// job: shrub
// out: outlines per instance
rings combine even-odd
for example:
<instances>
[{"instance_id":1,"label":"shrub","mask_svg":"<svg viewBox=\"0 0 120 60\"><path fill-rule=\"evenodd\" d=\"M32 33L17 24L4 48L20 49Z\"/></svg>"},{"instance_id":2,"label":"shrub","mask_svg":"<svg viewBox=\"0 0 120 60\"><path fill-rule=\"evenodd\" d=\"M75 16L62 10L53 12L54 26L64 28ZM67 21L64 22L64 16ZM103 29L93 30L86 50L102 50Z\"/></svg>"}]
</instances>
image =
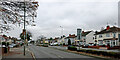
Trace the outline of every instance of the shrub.
<instances>
[{"instance_id":1,"label":"shrub","mask_svg":"<svg viewBox=\"0 0 120 60\"><path fill-rule=\"evenodd\" d=\"M68 50L78 51L76 50L78 49L74 46L68 46Z\"/></svg>"}]
</instances>

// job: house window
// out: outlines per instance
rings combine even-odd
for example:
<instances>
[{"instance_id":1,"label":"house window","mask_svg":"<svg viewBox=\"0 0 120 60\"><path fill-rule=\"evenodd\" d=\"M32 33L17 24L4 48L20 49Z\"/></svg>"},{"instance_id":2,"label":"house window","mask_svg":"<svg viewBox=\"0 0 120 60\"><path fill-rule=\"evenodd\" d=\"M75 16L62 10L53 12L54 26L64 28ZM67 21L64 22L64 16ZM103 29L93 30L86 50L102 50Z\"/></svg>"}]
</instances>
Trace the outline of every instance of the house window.
<instances>
[{"instance_id":1,"label":"house window","mask_svg":"<svg viewBox=\"0 0 120 60\"><path fill-rule=\"evenodd\" d=\"M110 41L106 41L104 42L108 45L110 45Z\"/></svg>"},{"instance_id":2,"label":"house window","mask_svg":"<svg viewBox=\"0 0 120 60\"><path fill-rule=\"evenodd\" d=\"M98 40L99 45L100 44L103 44L103 41L102 40Z\"/></svg>"},{"instance_id":3,"label":"house window","mask_svg":"<svg viewBox=\"0 0 120 60\"><path fill-rule=\"evenodd\" d=\"M107 32L106 37L110 37L110 34L108 33Z\"/></svg>"},{"instance_id":4,"label":"house window","mask_svg":"<svg viewBox=\"0 0 120 60\"><path fill-rule=\"evenodd\" d=\"M95 39L97 39L97 36L95 36Z\"/></svg>"},{"instance_id":5,"label":"house window","mask_svg":"<svg viewBox=\"0 0 120 60\"><path fill-rule=\"evenodd\" d=\"M99 38L102 38L102 34L101 35L100 33Z\"/></svg>"}]
</instances>

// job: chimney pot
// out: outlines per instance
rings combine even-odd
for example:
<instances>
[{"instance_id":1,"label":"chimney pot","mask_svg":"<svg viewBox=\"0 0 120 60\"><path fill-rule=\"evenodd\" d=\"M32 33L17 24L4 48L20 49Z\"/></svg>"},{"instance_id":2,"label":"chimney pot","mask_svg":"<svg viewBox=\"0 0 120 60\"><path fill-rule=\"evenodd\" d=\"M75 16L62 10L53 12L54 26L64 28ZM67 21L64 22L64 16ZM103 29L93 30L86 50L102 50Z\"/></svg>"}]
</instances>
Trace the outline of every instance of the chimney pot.
<instances>
[{"instance_id":1,"label":"chimney pot","mask_svg":"<svg viewBox=\"0 0 120 60\"><path fill-rule=\"evenodd\" d=\"M108 25L106 29L109 30L110 29L110 25L109 27Z\"/></svg>"}]
</instances>

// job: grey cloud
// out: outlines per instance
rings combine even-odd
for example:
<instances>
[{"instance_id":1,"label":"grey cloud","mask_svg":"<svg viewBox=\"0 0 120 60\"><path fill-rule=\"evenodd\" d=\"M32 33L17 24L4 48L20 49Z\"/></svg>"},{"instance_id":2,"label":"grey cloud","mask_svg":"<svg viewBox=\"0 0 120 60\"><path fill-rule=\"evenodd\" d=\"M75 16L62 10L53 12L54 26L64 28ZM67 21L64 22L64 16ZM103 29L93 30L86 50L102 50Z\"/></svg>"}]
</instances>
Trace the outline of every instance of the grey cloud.
<instances>
[{"instance_id":1,"label":"grey cloud","mask_svg":"<svg viewBox=\"0 0 120 60\"><path fill-rule=\"evenodd\" d=\"M62 25L64 28L65 29L64 32L66 35L72 33L76 33L76 29L79 27L85 29L83 30L88 30L92 29L94 30L98 30L102 27L104 27L107 23L108 21L110 24L114 24L113 21L117 22L117 2L115 3L116 2L111 3L113 2L86 2L81 3L83 2L78 3L66 2L59 2L55 1L57 2L46 3L42 2L40 5L38 12L38 16L39 16L36 21L39 20L37 24L39 26L45 31L46 36L49 36L46 34L50 34L48 35L53 36L60 35L60 34L57 29L60 29L59 25L60 26ZM54 35L51 34L54 33Z\"/></svg>"},{"instance_id":2,"label":"grey cloud","mask_svg":"<svg viewBox=\"0 0 120 60\"><path fill-rule=\"evenodd\" d=\"M66 35L76 33L77 28L82 28L84 30L100 30L101 27L105 27L108 21L109 24L114 25L114 23L118 21L117 18L118 18L117 15L118 15L117 8L118 8L117 1L119 0L92 0L92 2L89 0L38 0L40 1L40 5L38 11L38 16L35 21L37 26L33 28L29 28L30 31L34 33L35 39L38 35L42 35L42 34L46 36L47 37L51 37L60 36L61 34L61 30L60 26L63 26L64 28L64 34Z\"/></svg>"}]
</instances>

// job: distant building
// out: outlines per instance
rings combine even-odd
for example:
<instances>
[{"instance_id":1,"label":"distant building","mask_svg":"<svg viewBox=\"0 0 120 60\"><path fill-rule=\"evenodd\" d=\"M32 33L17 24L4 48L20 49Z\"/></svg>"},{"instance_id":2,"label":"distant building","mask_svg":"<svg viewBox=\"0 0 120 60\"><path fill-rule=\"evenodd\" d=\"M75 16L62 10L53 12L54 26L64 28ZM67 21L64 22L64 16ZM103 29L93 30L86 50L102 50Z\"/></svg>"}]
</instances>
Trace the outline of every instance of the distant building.
<instances>
[{"instance_id":1,"label":"distant building","mask_svg":"<svg viewBox=\"0 0 120 60\"><path fill-rule=\"evenodd\" d=\"M69 34L69 36L67 38L67 43L69 39L71 40L71 44L74 45L75 45L75 41L77 38L77 37L74 33L73 35Z\"/></svg>"},{"instance_id":2,"label":"distant building","mask_svg":"<svg viewBox=\"0 0 120 60\"><path fill-rule=\"evenodd\" d=\"M93 37L95 44L106 44L112 46L119 46L120 44L120 28L113 26L114 27L107 26L106 29L99 31L101 32L96 32L94 35L94 39Z\"/></svg>"}]
</instances>

